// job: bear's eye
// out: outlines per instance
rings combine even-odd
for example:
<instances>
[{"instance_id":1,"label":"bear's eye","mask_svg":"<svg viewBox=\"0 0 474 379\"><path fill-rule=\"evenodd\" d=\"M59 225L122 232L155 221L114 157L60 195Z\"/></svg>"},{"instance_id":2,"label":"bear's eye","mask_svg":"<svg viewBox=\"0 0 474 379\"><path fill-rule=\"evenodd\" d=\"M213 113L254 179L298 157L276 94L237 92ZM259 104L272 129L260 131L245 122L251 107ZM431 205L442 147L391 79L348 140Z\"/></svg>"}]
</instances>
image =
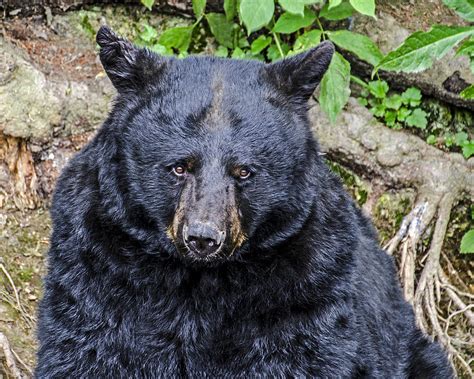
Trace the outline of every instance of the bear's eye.
<instances>
[{"instance_id":1,"label":"bear's eye","mask_svg":"<svg viewBox=\"0 0 474 379\"><path fill-rule=\"evenodd\" d=\"M174 166L172 170L175 175L178 176L183 176L186 172L186 167L185 169L184 165L179 164L175 166Z\"/></svg>"},{"instance_id":2,"label":"bear's eye","mask_svg":"<svg viewBox=\"0 0 474 379\"><path fill-rule=\"evenodd\" d=\"M246 179L250 177L251 173L251 172L248 168L242 167L239 170L239 178L242 179Z\"/></svg>"}]
</instances>

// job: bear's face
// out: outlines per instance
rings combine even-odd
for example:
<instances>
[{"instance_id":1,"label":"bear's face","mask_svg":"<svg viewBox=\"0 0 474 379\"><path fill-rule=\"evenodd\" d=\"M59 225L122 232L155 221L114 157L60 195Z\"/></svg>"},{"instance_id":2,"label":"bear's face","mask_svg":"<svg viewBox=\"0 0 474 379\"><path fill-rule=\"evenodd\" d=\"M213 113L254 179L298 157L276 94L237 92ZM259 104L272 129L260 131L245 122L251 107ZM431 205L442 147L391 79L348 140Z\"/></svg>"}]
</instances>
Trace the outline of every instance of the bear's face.
<instances>
[{"instance_id":1,"label":"bear's face","mask_svg":"<svg viewBox=\"0 0 474 379\"><path fill-rule=\"evenodd\" d=\"M333 50L332 45L321 45L313 51L272 65L265 65L259 62L228 60L206 57L193 57L182 60L159 57L145 50L138 49L117 37L107 29L101 29L98 35L103 65L120 94L114 119L121 120L119 142L121 151L120 170L127 179L126 190L128 197L138 204L157 227L156 233L166 233L181 255L192 261L208 262L225 261L249 244L265 244L293 212L301 213L298 204L302 204L305 193L302 181L315 151L314 143L306 121L306 102L328 66Z\"/></svg>"}]
</instances>

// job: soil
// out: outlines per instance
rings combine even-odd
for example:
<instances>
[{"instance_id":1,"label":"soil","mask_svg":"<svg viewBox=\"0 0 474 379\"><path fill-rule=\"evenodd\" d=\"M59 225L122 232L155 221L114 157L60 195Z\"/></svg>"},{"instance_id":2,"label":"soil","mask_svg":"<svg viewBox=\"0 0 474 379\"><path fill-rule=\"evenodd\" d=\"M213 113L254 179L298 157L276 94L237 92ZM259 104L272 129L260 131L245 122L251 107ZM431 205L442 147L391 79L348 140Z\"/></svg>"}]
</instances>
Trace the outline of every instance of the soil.
<instances>
[{"instance_id":1,"label":"soil","mask_svg":"<svg viewBox=\"0 0 474 379\"><path fill-rule=\"evenodd\" d=\"M445 6L441 0L424 1L416 0L379 0L377 3L377 10L390 14L405 28L412 31L421 30L428 30L433 24L441 24L453 26L469 26L468 22L463 20L453 11Z\"/></svg>"}]
</instances>

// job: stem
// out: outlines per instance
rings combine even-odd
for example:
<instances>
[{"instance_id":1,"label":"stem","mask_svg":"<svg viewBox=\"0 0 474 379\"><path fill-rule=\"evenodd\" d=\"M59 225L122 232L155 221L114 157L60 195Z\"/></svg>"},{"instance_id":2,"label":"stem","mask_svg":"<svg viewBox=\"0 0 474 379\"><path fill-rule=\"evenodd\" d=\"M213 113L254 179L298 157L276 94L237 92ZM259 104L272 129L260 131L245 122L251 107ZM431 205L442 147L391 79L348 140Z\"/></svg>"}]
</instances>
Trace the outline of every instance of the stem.
<instances>
[{"instance_id":1,"label":"stem","mask_svg":"<svg viewBox=\"0 0 474 379\"><path fill-rule=\"evenodd\" d=\"M275 32L272 32L272 34L276 44L281 57L284 58L284 53L281 47L280 42L278 38L278 37Z\"/></svg>"},{"instance_id":2,"label":"stem","mask_svg":"<svg viewBox=\"0 0 474 379\"><path fill-rule=\"evenodd\" d=\"M322 37L324 41L326 38L326 34L322 25L318 17L316 17L316 21L321 32L322 32Z\"/></svg>"},{"instance_id":3,"label":"stem","mask_svg":"<svg viewBox=\"0 0 474 379\"><path fill-rule=\"evenodd\" d=\"M355 76L351 75L350 77L351 81L352 81L357 84L364 88L366 88L368 87L367 83L366 83L361 79Z\"/></svg>"}]
</instances>

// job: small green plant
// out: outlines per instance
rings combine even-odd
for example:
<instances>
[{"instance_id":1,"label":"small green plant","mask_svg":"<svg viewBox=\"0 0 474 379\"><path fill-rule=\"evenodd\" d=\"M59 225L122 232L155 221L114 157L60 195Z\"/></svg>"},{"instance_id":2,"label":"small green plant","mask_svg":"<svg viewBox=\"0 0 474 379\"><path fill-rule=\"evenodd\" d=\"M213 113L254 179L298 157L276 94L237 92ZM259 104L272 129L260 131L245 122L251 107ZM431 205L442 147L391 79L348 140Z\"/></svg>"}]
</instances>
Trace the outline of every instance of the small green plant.
<instances>
[{"instance_id":1,"label":"small green plant","mask_svg":"<svg viewBox=\"0 0 474 379\"><path fill-rule=\"evenodd\" d=\"M421 129L425 129L427 125L427 113L420 108L422 96L421 92L418 88L411 87L400 94L396 94L388 95L389 87L385 81L380 80L372 81L365 85L360 97L359 102L363 105L369 107L374 116L382 120L389 127L395 129L400 129L403 127L413 127Z\"/></svg>"},{"instance_id":2,"label":"small green plant","mask_svg":"<svg viewBox=\"0 0 474 379\"><path fill-rule=\"evenodd\" d=\"M470 139L467 133L463 132L459 132L455 134L446 134L443 136L438 137L434 135L429 135L427 139L427 143L431 145L443 145L447 147L447 148L456 147L460 148L464 157L467 159L474 155L474 139Z\"/></svg>"},{"instance_id":3,"label":"small green plant","mask_svg":"<svg viewBox=\"0 0 474 379\"><path fill-rule=\"evenodd\" d=\"M468 253L474 253L474 229L470 229L462 238L460 248L461 253L465 254ZM471 212L471 219L474 220L474 207L472 207Z\"/></svg>"},{"instance_id":4,"label":"small green plant","mask_svg":"<svg viewBox=\"0 0 474 379\"><path fill-rule=\"evenodd\" d=\"M413 73L422 71L431 67L434 61L442 58L451 50L460 44L457 50L457 55L466 55L470 58L471 68L474 74L474 26L463 27L440 25L436 25L426 32L418 31L409 36L398 48L390 52L374 66L374 74L379 70ZM455 11L461 17L470 23L474 23L474 6L472 0L443 0L444 4ZM474 85L471 85L461 92L460 96L466 99L474 99Z\"/></svg>"}]
</instances>

